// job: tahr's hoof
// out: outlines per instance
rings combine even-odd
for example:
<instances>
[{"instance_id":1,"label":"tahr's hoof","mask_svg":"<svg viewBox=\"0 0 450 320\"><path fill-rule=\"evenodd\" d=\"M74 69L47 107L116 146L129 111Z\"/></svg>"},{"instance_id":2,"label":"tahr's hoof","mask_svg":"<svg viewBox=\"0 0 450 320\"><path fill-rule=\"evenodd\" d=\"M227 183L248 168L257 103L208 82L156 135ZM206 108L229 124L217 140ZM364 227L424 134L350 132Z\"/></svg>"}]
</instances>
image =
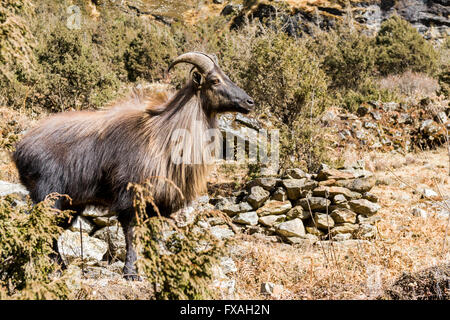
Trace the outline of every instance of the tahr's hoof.
<instances>
[{"instance_id":1,"label":"tahr's hoof","mask_svg":"<svg viewBox=\"0 0 450 320\"><path fill-rule=\"evenodd\" d=\"M131 271L133 272L124 272L124 278L128 281L142 281L142 278L138 275L136 271Z\"/></svg>"}]
</instances>

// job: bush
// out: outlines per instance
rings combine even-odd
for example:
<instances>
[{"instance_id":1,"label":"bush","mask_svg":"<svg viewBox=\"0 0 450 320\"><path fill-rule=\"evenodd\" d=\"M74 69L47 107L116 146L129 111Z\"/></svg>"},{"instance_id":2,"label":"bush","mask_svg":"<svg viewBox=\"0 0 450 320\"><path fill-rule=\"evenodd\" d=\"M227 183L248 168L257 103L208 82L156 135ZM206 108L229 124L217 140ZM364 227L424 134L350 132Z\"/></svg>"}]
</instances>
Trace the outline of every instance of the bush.
<instances>
[{"instance_id":1,"label":"bush","mask_svg":"<svg viewBox=\"0 0 450 320\"><path fill-rule=\"evenodd\" d=\"M410 23L398 16L394 15L383 23L376 37L377 53L377 67L382 75L395 74L399 74L408 70L425 73L431 75L435 75L438 68L438 54L430 43L426 41Z\"/></svg>"},{"instance_id":2,"label":"bush","mask_svg":"<svg viewBox=\"0 0 450 320\"><path fill-rule=\"evenodd\" d=\"M98 108L113 98L119 87L119 82L115 75L108 66L97 53L93 51L92 40L80 31L67 29L64 25L55 28L46 41L38 50L37 56L43 76L40 80L37 88L38 98L44 107L56 111L63 111L69 108L73 108L77 110L87 108Z\"/></svg>"},{"instance_id":3,"label":"bush","mask_svg":"<svg viewBox=\"0 0 450 320\"><path fill-rule=\"evenodd\" d=\"M188 299L209 299L214 298L214 293L211 287L211 281L213 277L213 265L218 263L218 259L225 251L224 247L209 231L200 229L195 224L181 229L177 228L171 220L160 216L152 196L152 185L148 182L142 185L129 185L135 193L134 205L136 210L137 224L135 231L135 237L137 245L137 252L140 252L141 257L137 262L138 270L144 273L155 287L155 299L174 300ZM146 208L155 208L159 216L148 217ZM197 214L196 221L206 218L206 214Z\"/></svg>"},{"instance_id":4,"label":"bush","mask_svg":"<svg viewBox=\"0 0 450 320\"><path fill-rule=\"evenodd\" d=\"M150 24L149 29L141 30L131 42L124 55L125 67L127 71L129 80L133 82L139 79L143 79L150 82L158 81L162 79L166 71L168 66L174 57L177 56L177 47L171 35L169 28Z\"/></svg>"},{"instance_id":5,"label":"bush","mask_svg":"<svg viewBox=\"0 0 450 320\"><path fill-rule=\"evenodd\" d=\"M52 209L56 197L50 197L46 200L34 206L30 203L23 206L17 206L17 200L11 196L0 199L0 254L0 298L27 299L59 299L68 297L68 291L63 279L56 280L52 278L59 269L58 265L54 260L56 253L52 248L53 243L64 230L56 225L67 216L67 212Z\"/></svg>"},{"instance_id":6,"label":"bush","mask_svg":"<svg viewBox=\"0 0 450 320\"><path fill-rule=\"evenodd\" d=\"M329 86L333 89L353 90L357 90L370 78L374 78L376 74L375 63L375 46L372 38L358 32L348 25L339 25L336 29L321 33L321 37L319 41L318 54L326 53L323 62L323 68L326 73L331 79Z\"/></svg>"},{"instance_id":7,"label":"bush","mask_svg":"<svg viewBox=\"0 0 450 320\"><path fill-rule=\"evenodd\" d=\"M266 29L266 34L256 38L251 50L251 54L244 80L247 91L262 108L267 108L279 118L284 124L289 124L296 120L300 114L311 115L315 116L323 110L323 101L326 95L327 86L326 81L326 76L320 68L320 60L309 51L302 40L292 38L283 33L277 33ZM314 98L316 102L312 111L310 103Z\"/></svg>"}]
</instances>

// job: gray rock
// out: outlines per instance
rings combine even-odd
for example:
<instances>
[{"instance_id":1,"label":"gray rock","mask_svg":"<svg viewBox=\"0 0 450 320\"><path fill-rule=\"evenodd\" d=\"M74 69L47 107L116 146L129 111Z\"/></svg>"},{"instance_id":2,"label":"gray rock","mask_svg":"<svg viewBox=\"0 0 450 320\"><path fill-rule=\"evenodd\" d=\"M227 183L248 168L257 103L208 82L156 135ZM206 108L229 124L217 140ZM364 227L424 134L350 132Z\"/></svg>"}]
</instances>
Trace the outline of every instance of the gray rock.
<instances>
[{"instance_id":1,"label":"gray rock","mask_svg":"<svg viewBox=\"0 0 450 320\"><path fill-rule=\"evenodd\" d=\"M289 198L287 198L287 194L283 188L282 187L278 187L272 196L272 200L281 201L285 201Z\"/></svg>"},{"instance_id":2,"label":"gray rock","mask_svg":"<svg viewBox=\"0 0 450 320\"><path fill-rule=\"evenodd\" d=\"M381 217L377 216L372 216L358 215L357 218L357 223L361 224L363 223L370 224L374 224L378 221L381 221Z\"/></svg>"},{"instance_id":3,"label":"gray rock","mask_svg":"<svg viewBox=\"0 0 450 320\"><path fill-rule=\"evenodd\" d=\"M175 220L176 225L180 228L186 227L193 224L197 215L194 207L192 206L189 206L182 208L175 212L170 215L170 217L174 220Z\"/></svg>"},{"instance_id":4,"label":"gray rock","mask_svg":"<svg viewBox=\"0 0 450 320\"><path fill-rule=\"evenodd\" d=\"M330 200L320 197L312 197L308 198L300 199L297 204L301 206L304 210L308 211L312 211L319 210L317 211L326 210L326 208L330 206L331 202Z\"/></svg>"},{"instance_id":5,"label":"gray rock","mask_svg":"<svg viewBox=\"0 0 450 320\"><path fill-rule=\"evenodd\" d=\"M101 240L107 243L109 247L109 253L112 258L116 258L123 261L125 261L126 251L125 237L122 228L118 225L114 225L116 226L111 226L103 228L99 230L94 233L93 237Z\"/></svg>"},{"instance_id":6,"label":"gray rock","mask_svg":"<svg viewBox=\"0 0 450 320\"><path fill-rule=\"evenodd\" d=\"M252 209L257 209L262 206L265 201L269 198L270 194L270 193L261 187L259 186L255 186L251 188L249 198L248 196L247 202L254 208Z\"/></svg>"},{"instance_id":7,"label":"gray rock","mask_svg":"<svg viewBox=\"0 0 450 320\"><path fill-rule=\"evenodd\" d=\"M98 207L90 205L86 207L82 214L82 216L89 217L93 217L91 218L98 217L104 217L113 216L114 214L109 211L108 208L102 207Z\"/></svg>"},{"instance_id":8,"label":"gray rock","mask_svg":"<svg viewBox=\"0 0 450 320\"><path fill-rule=\"evenodd\" d=\"M294 179L298 179L309 178L309 175L302 170L298 168L295 168L291 169L287 169L286 172L287 175Z\"/></svg>"},{"instance_id":9,"label":"gray rock","mask_svg":"<svg viewBox=\"0 0 450 320\"><path fill-rule=\"evenodd\" d=\"M358 230L359 226L355 224L349 223L343 223L332 228L330 232L331 232L332 235L343 234L351 233L349 234L351 234Z\"/></svg>"},{"instance_id":10,"label":"gray rock","mask_svg":"<svg viewBox=\"0 0 450 320\"><path fill-rule=\"evenodd\" d=\"M358 200L353 200L349 202L350 207L354 212L368 216L374 215L381 207L377 204L369 201L365 199L360 199Z\"/></svg>"},{"instance_id":11,"label":"gray rock","mask_svg":"<svg viewBox=\"0 0 450 320\"><path fill-rule=\"evenodd\" d=\"M357 214L354 212L350 210L346 209L336 209L332 211L331 216L336 223L355 223L356 221Z\"/></svg>"},{"instance_id":12,"label":"gray rock","mask_svg":"<svg viewBox=\"0 0 450 320\"><path fill-rule=\"evenodd\" d=\"M16 195L20 196L21 199L25 201L26 197L29 193L25 187L20 184L15 184L4 181L0 181L0 197L4 197L4 196L16 194Z\"/></svg>"},{"instance_id":13,"label":"gray rock","mask_svg":"<svg viewBox=\"0 0 450 320\"><path fill-rule=\"evenodd\" d=\"M336 194L338 195L335 195L332 202L334 203L332 204L343 204L347 203L347 200L345 196L341 194Z\"/></svg>"},{"instance_id":14,"label":"gray rock","mask_svg":"<svg viewBox=\"0 0 450 320\"><path fill-rule=\"evenodd\" d=\"M364 194L363 192L363 199L366 199L372 202L378 202L378 197L374 194L369 192L365 192Z\"/></svg>"},{"instance_id":15,"label":"gray rock","mask_svg":"<svg viewBox=\"0 0 450 320\"><path fill-rule=\"evenodd\" d=\"M58 250L65 265L68 265L72 262L79 259L81 262L81 240L80 233L67 230L61 234L61 235L58 239L57 244ZM108 249L108 245L105 241L85 235L83 235L83 259L85 263L91 264L96 262L101 261Z\"/></svg>"},{"instance_id":16,"label":"gray rock","mask_svg":"<svg viewBox=\"0 0 450 320\"><path fill-rule=\"evenodd\" d=\"M278 179L274 177L267 177L263 178L257 178L249 182L247 185L248 188L251 188L255 186L259 186L265 189L266 190L271 191L275 186L279 180L280 179Z\"/></svg>"},{"instance_id":17,"label":"gray rock","mask_svg":"<svg viewBox=\"0 0 450 320\"><path fill-rule=\"evenodd\" d=\"M347 199L351 200L354 199L358 199L362 197L360 193L354 192L344 187L336 186L320 186L312 191L314 196L332 198L339 194L344 195Z\"/></svg>"},{"instance_id":18,"label":"gray rock","mask_svg":"<svg viewBox=\"0 0 450 320\"><path fill-rule=\"evenodd\" d=\"M368 178L361 178L350 180L345 180L337 181L335 185L346 188L359 193L364 193L369 191L375 186L376 180L373 176Z\"/></svg>"},{"instance_id":19,"label":"gray rock","mask_svg":"<svg viewBox=\"0 0 450 320\"><path fill-rule=\"evenodd\" d=\"M219 225L217 226L212 226L210 229L211 234L215 237L220 240L227 239L233 237L235 234L231 229L226 226Z\"/></svg>"},{"instance_id":20,"label":"gray rock","mask_svg":"<svg viewBox=\"0 0 450 320\"><path fill-rule=\"evenodd\" d=\"M310 211L309 210L305 210L300 206L296 206L291 209L288 212L286 216L288 220L291 220L297 218L304 220L309 218L311 215Z\"/></svg>"},{"instance_id":21,"label":"gray rock","mask_svg":"<svg viewBox=\"0 0 450 320\"><path fill-rule=\"evenodd\" d=\"M281 223L276 226L276 232L281 235L287 237L301 237L305 236L305 229L303 223L301 219L296 218L292 220L284 222Z\"/></svg>"},{"instance_id":22,"label":"gray rock","mask_svg":"<svg viewBox=\"0 0 450 320\"><path fill-rule=\"evenodd\" d=\"M305 196L307 192L308 191L312 190L318 186L318 184L316 181L308 180L306 178L302 179L288 179L282 180L282 184L286 190L287 192L288 198L291 200L296 200L303 196Z\"/></svg>"},{"instance_id":23,"label":"gray rock","mask_svg":"<svg viewBox=\"0 0 450 320\"><path fill-rule=\"evenodd\" d=\"M81 227L82 232L88 234L92 232L94 228L94 225L88 220L86 218L81 216L77 216L73 221L69 229L70 230L75 232L79 232Z\"/></svg>"},{"instance_id":24,"label":"gray rock","mask_svg":"<svg viewBox=\"0 0 450 320\"><path fill-rule=\"evenodd\" d=\"M330 229L334 227L335 223L333 219L330 215L319 213L315 213L314 216L314 220L316 225L318 229L327 230L328 230L329 227Z\"/></svg>"},{"instance_id":25,"label":"gray rock","mask_svg":"<svg viewBox=\"0 0 450 320\"><path fill-rule=\"evenodd\" d=\"M256 211L258 215L258 216L275 215L279 215L287 213L292 207L292 205L290 201L285 201L283 202L279 201L269 200L261 207Z\"/></svg>"},{"instance_id":26,"label":"gray rock","mask_svg":"<svg viewBox=\"0 0 450 320\"><path fill-rule=\"evenodd\" d=\"M268 215L266 216L260 217L258 221L261 224L268 227L271 227L278 223L282 222L286 220L286 216L284 215Z\"/></svg>"},{"instance_id":27,"label":"gray rock","mask_svg":"<svg viewBox=\"0 0 450 320\"><path fill-rule=\"evenodd\" d=\"M252 211L253 212L246 212L237 214L233 219L233 222L246 225L253 225L251 226L257 225L258 221L258 215L256 212Z\"/></svg>"},{"instance_id":28,"label":"gray rock","mask_svg":"<svg viewBox=\"0 0 450 320\"><path fill-rule=\"evenodd\" d=\"M115 225L119 223L117 217L115 216L111 217L97 217L93 218L93 223L94 221L95 225L102 228L107 226L111 226Z\"/></svg>"}]
</instances>

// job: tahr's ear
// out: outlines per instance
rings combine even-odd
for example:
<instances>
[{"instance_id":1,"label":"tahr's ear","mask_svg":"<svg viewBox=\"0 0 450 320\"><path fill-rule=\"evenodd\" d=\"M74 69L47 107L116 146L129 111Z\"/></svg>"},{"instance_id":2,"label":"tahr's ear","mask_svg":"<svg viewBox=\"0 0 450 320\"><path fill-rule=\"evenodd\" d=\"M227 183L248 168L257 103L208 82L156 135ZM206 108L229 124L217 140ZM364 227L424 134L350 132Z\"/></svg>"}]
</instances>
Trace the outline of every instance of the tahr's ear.
<instances>
[{"instance_id":1,"label":"tahr's ear","mask_svg":"<svg viewBox=\"0 0 450 320\"><path fill-rule=\"evenodd\" d=\"M193 71L192 76L193 82L198 86L200 86L202 82L202 75L198 72L197 71Z\"/></svg>"}]
</instances>

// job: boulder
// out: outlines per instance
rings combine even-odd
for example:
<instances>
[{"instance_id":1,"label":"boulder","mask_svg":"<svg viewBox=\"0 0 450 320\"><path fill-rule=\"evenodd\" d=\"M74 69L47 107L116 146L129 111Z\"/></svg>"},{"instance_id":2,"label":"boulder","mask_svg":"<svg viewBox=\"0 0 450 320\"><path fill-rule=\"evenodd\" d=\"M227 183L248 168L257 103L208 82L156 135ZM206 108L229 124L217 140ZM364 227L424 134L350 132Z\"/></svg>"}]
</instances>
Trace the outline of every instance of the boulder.
<instances>
[{"instance_id":1,"label":"boulder","mask_svg":"<svg viewBox=\"0 0 450 320\"><path fill-rule=\"evenodd\" d=\"M375 185L376 179L373 177L370 177L366 178L360 178L349 180L345 180L337 181L335 185L346 188L352 191L360 193L364 193L370 191Z\"/></svg>"},{"instance_id":2,"label":"boulder","mask_svg":"<svg viewBox=\"0 0 450 320\"><path fill-rule=\"evenodd\" d=\"M330 229L334 227L335 223L333 219L330 215L319 213L315 213L314 216L314 220L317 227L318 228L324 230L328 230L329 227Z\"/></svg>"},{"instance_id":3,"label":"boulder","mask_svg":"<svg viewBox=\"0 0 450 320\"><path fill-rule=\"evenodd\" d=\"M351 234L358 230L359 226L355 224L351 223L343 223L332 228L330 232L331 232L332 235L342 234L349 233Z\"/></svg>"},{"instance_id":4,"label":"boulder","mask_svg":"<svg viewBox=\"0 0 450 320\"><path fill-rule=\"evenodd\" d=\"M114 214L109 211L108 208L104 207L99 207L90 205L86 207L81 216L94 218L97 217L104 217L113 216Z\"/></svg>"},{"instance_id":5,"label":"boulder","mask_svg":"<svg viewBox=\"0 0 450 320\"><path fill-rule=\"evenodd\" d=\"M287 198L287 194L285 190L281 187L278 187L274 193L271 198L272 200L281 201L285 201L289 198Z\"/></svg>"},{"instance_id":6,"label":"boulder","mask_svg":"<svg viewBox=\"0 0 450 320\"><path fill-rule=\"evenodd\" d=\"M258 221L258 215L256 212L252 211L253 212L246 212L237 214L233 219L233 222L246 225L253 225L251 226L257 225Z\"/></svg>"},{"instance_id":7,"label":"boulder","mask_svg":"<svg viewBox=\"0 0 450 320\"><path fill-rule=\"evenodd\" d=\"M332 198L336 196L337 195L341 195L345 196L345 198L350 200L357 199L361 198L362 196L360 193L354 192L344 187L334 186L319 186L319 187L313 190L313 196Z\"/></svg>"},{"instance_id":8,"label":"boulder","mask_svg":"<svg viewBox=\"0 0 450 320\"><path fill-rule=\"evenodd\" d=\"M356 221L357 214L354 212L350 210L346 209L336 209L332 211L331 216L336 223L355 223Z\"/></svg>"},{"instance_id":9,"label":"boulder","mask_svg":"<svg viewBox=\"0 0 450 320\"><path fill-rule=\"evenodd\" d=\"M83 233L84 233L88 234L92 232L95 226L87 219L86 218L81 216L77 216L73 221L70 227L69 226L69 230L76 232L79 232L80 230L81 229Z\"/></svg>"},{"instance_id":10,"label":"boulder","mask_svg":"<svg viewBox=\"0 0 450 320\"><path fill-rule=\"evenodd\" d=\"M308 198L300 199L297 204L301 206L304 210L308 211L313 210L311 211L317 210L319 211L326 210L326 208L330 206L331 202L331 201L325 198L319 197L312 197Z\"/></svg>"},{"instance_id":11,"label":"boulder","mask_svg":"<svg viewBox=\"0 0 450 320\"><path fill-rule=\"evenodd\" d=\"M262 206L265 201L269 198L270 194L268 191L259 186L255 186L251 188L250 193L247 199L247 201L255 210Z\"/></svg>"},{"instance_id":12,"label":"boulder","mask_svg":"<svg viewBox=\"0 0 450 320\"><path fill-rule=\"evenodd\" d=\"M182 208L171 214L170 217L174 220L175 220L176 225L180 228L186 227L193 224L197 215L194 207L192 206L188 206L183 208Z\"/></svg>"},{"instance_id":13,"label":"boulder","mask_svg":"<svg viewBox=\"0 0 450 320\"><path fill-rule=\"evenodd\" d=\"M210 229L211 234L216 238L220 240L227 239L232 237L236 234L227 226L223 225L218 225L216 226L212 226Z\"/></svg>"},{"instance_id":14,"label":"boulder","mask_svg":"<svg viewBox=\"0 0 450 320\"><path fill-rule=\"evenodd\" d=\"M58 239L57 244L58 250L65 265L68 265L75 260L80 260L80 262L82 257L84 262L90 264L98 262L102 260L104 256L108 249L108 244L104 241L97 238L86 236L88 235L83 235L82 239L83 247L83 257L81 255L81 236L79 232L74 232L69 230L65 230Z\"/></svg>"},{"instance_id":15,"label":"boulder","mask_svg":"<svg viewBox=\"0 0 450 320\"><path fill-rule=\"evenodd\" d=\"M334 196L332 203L337 205L342 204L343 204L347 203L347 199L344 195L340 194L338 194Z\"/></svg>"},{"instance_id":16,"label":"boulder","mask_svg":"<svg viewBox=\"0 0 450 320\"><path fill-rule=\"evenodd\" d=\"M108 226L110 226L115 225L119 223L117 217L115 216L111 217L97 217L93 218L93 221L95 225L101 228Z\"/></svg>"},{"instance_id":17,"label":"boulder","mask_svg":"<svg viewBox=\"0 0 450 320\"><path fill-rule=\"evenodd\" d=\"M305 236L305 229L303 223L301 219L296 218L292 220L284 222L281 223L276 226L276 232L281 235L287 237L301 237Z\"/></svg>"},{"instance_id":18,"label":"boulder","mask_svg":"<svg viewBox=\"0 0 450 320\"><path fill-rule=\"evenodd\" d=\"M276 185L279 180L279 179L272 177L265 177L263 178L257 178L249 182L247 185L248 188L251 188L255 186L259 186L265 189L266 190L271 191Z\"/></svg>"},{"instance_id":19,"label":"boulder","mask_svg":"<svg viewBox=\"0 0 450 320\"><path fill-rule=\"evenodd\" d=\"M123 261L125 260L126 252L125 236L122 229L118 224L113 226L106 227L99 230L94 233L93 237L105 241L109 246L109 252L112 258L116 258Z\"/></svg>"},{"instance_id":20,"label":"boulder","mask_svg":"<svg viewBox=\"0 0 450 320\"><path fill-rule=\"evenodd\" d=\"M311 190L317 187L318 185L317 181L308 180L305 178L303 179L288 179L282 180L282 184L285 189L286 189L288 197L291 200L296 200L303 196L305 196L307 191Z\"/></svg>"},{"instance_id":21,"label":"boulder","mask_svg":"<svg viewBox=\"0 0 450 320\"><path fill-rule=\"evenodd\" d=\"M323 168L318 174L317 179L320 181L328 180L333 179L338 181L339 180L353 179L355 177L352 173L339 170L331 168Z\"/></svg>"},{"instance_id":22,"label":"boulder","mask_svg":"<svg viewBox=\"0 0 450 320\"><path fill-rule=\"evenodd\" d=\"M258 219L259 223L265 226L270 227L271 227L278 223L282 222L286 220L286 216L284 215L266 215L268 216L263 216Z\"/></svg>"},{"instance_id":23,"label":"boulder","mask_svg":"<svg viewBox=\"0 0 450 320\"><path fill-rule=\"evenodd\" d=\"M321 237L325 235L325 233L319 229L311 223L311 224L305 227L305 229L307 233L315 236L320 238Z\"/></svg>"},{"instance_id":24,"label":"boulder","mask_svg":"<svg viewBox=\"0 0 450 320\"><path fill-rule=\"evenodd\" d=\"M302 170L298 168L293 168L291 169L287 169L286 172L287 175L294 179L298 179L309 178L309 175Z\"/></svg>"},{"instance_id":25,"label":"boulder","mask_svg":"<svg viewBox=\"0 0 450 320\"><path fill-rule=\"evenodd\" d=\"M296 206L291 209L290 209L286 215L287 219L290 220L297 218L298 218L303 220L308 218L312 215L311 214L309 210L304 210L303 207L299 206Z\"/></svg>"},{"instance_id":26,"label":"boulder","mask_svg":"<svg viewBox=\"0 0 450 320\"><path fill-rule=\"evenodd\" d=\"M270 200L265 203L264 206L260 207L256 212L257 212L258 216L275 215L279 215L287 213L292 207L291 203L290 201L286 201L282 202L280 201Z\"/></svg>"},{"instance_id":27,"label":"boulder","mask_svg":"<svg viewBox=\"0 0 450 320\"><path fill-rule=\"evenodd\" d=\"M15 184L4 181L0 181L0 197L3 197L9 195L17 195L22 199L20 200L25 200L27 195L29 194L29 193L25 187L20 184Z\"/></svg>"},{"instance_id":28,"label":"boulder","mask_svg":"<svg viewBox=\"0 0 450 320\"><path fill-rule=\"evenodd\" d=\"M374 215L381 207L377 204L365 199L360 199L356 200L351 200L349 203L350 207L354 212L368 216Z\"/></svg>"}]
</instances>

